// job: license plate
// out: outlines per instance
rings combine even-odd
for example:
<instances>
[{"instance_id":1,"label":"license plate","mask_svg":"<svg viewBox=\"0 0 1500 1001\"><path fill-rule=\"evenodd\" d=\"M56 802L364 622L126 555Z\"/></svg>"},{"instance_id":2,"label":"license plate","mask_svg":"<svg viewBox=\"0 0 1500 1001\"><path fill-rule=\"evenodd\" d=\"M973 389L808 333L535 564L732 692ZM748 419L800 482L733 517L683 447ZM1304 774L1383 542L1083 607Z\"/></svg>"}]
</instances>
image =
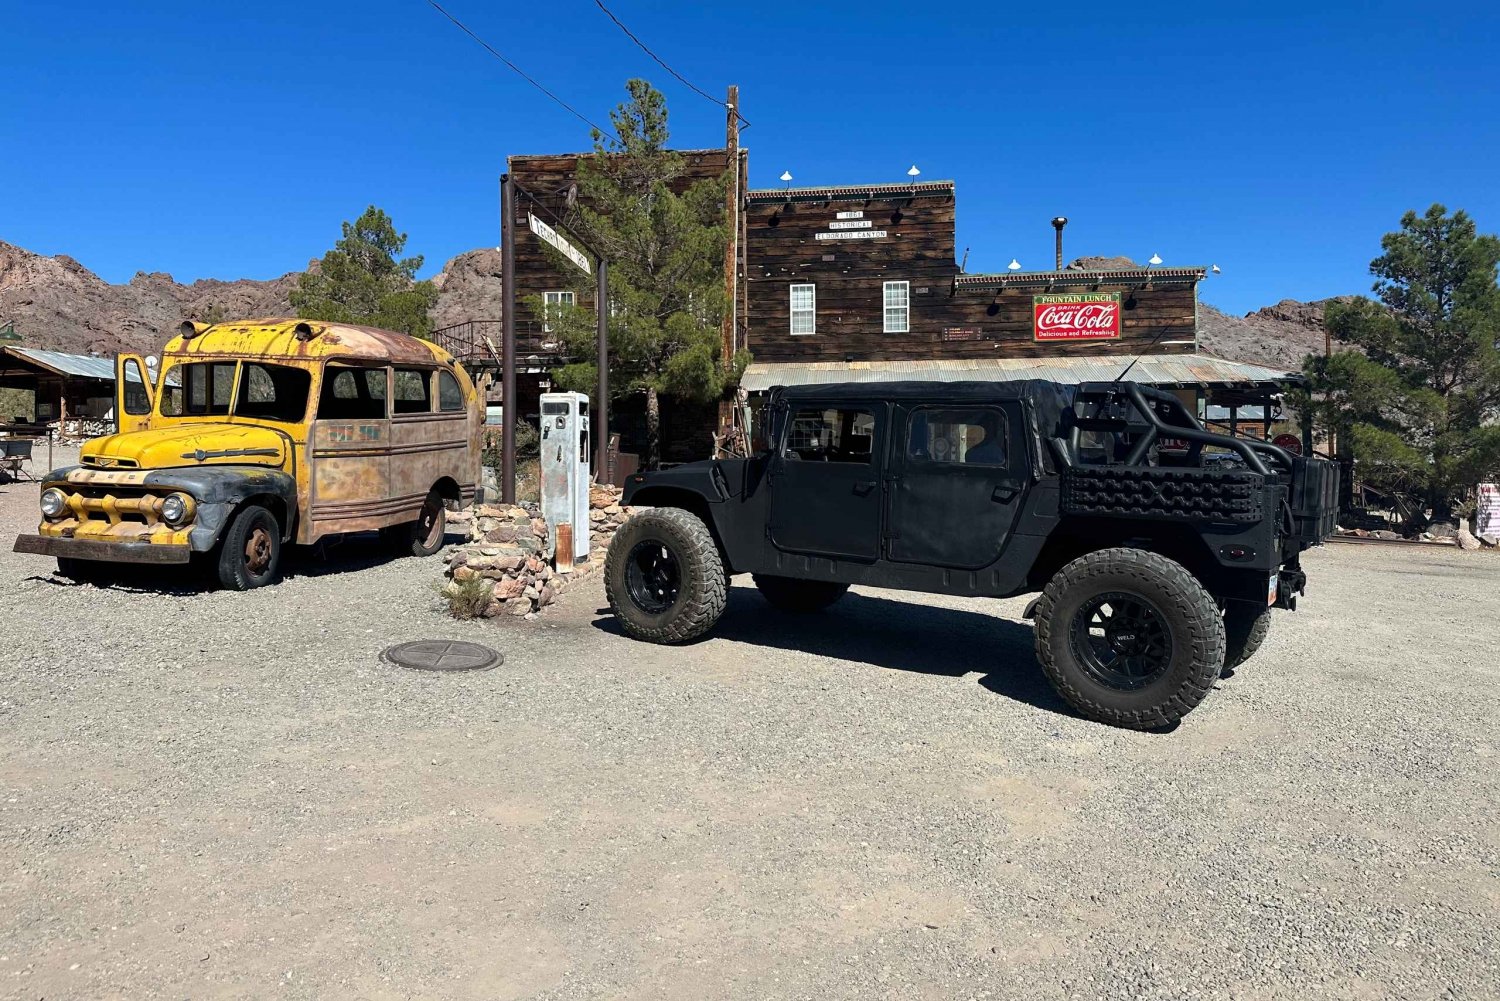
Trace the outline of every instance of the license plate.
<instances>
[{"instance_id":1,"label":"license plate","mask_svg":"<svg viewBox=\"0 0 1500 1001\"><path fill-rule=\"evenodd\" d=\"M1267 606L1275 605L1278 595L1279 573L1274 572L1269 576L1267 599Z\"/></svg>"}]
</instances>

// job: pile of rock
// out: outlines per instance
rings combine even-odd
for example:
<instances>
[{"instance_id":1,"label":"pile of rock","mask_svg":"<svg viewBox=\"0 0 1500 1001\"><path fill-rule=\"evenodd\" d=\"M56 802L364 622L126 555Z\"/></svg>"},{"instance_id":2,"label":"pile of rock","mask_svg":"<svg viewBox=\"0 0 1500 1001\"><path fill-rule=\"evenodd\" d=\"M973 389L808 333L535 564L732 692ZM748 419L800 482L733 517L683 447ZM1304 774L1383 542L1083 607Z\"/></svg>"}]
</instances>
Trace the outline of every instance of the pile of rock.
<instances>
[{"instance_id":1,"label":"pile of rock","mask_svg":"<svg viewBox=\"0 0 1500 1001\"><path fill-rule=\"evenodd\" d=\"M467 526L468 541L450 550L446 558L448 580L442 592L451 599L462 594L474 604L473 611L486 618L504 614L524 616L552 602L562 584L546 557L548 533L546 522L536 513L523 507L482 504L468 511L449 514L450 527ZM471 593L477 587L482 593Z\"/></svg>"},{"instance_id":2,"label":"pile of rock","mask_svg":"<svg viewBox=\"0 0 1500 1001\"><path fill-rule=\"evenodd\" d=\"M596 486L590 492L590 559L575 564L571 574L559 574L548 556L549 527L533 507L483 504L448 516L450 529L465 528L468 539L448 552L444 595L452 600L462 597L471 613L488 618L502 615L529 616L552 603L569 582L576 582L602 570L610 540L634 509L619 505L619 488Z\"/></svg>"},{"instance_id":3,"label":"pile of rock","mask_svg":"<svg viewBox=\"0 0 1500 1001\"><path fill-rule=\"evenodd\" d=\"M590 563L602 567L604 556L615 533L637 509L620 505L621 489L611 485L594 485L590 491Z\"/></svg>"}]
</instances>

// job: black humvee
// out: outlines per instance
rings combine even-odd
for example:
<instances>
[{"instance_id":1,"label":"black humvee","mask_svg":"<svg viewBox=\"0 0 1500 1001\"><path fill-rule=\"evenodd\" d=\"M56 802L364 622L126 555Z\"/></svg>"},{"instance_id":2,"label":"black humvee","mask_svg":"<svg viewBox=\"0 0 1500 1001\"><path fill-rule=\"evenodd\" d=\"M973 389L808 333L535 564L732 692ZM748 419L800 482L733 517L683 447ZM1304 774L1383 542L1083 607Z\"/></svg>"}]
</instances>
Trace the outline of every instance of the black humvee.
<instances>
[{"instance_id":1,"label":"black humvee","mask_svg":"<svg viewBox=\"0 0 1500 1001\"><path fill-rule=\"evenodd\" d=\"M1266 444L1209 433L1174 395L1126 382L1066 385L1030 382L841 384L774 389L764 415L766 448L748 459L709 460L630 477L622 502L649 507L624 524L608 548L606 584L610 605L629 636L660 643L687 642L711 629L725 607L728 576L748 572L771 605L796 612L825 608L853 584L958 595L1005 597L1040 591L1026 613L1035 619L1037 658L1059 694L1082 714L1111 724L1142 729L1169 726L1199 703L1216 680L1250 657L1266 636L1270 607L1293 609L1306 581L1298 556L1333 532L1338 488L1336 466Z\"/></svg>"}]
</instances>

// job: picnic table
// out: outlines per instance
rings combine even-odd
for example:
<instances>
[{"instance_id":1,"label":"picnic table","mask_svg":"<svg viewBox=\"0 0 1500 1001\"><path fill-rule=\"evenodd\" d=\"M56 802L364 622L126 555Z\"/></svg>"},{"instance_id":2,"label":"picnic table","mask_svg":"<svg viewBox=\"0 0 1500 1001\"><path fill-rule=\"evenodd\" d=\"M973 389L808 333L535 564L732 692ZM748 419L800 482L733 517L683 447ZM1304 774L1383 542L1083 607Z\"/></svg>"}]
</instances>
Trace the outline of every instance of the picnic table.
<instances>
[{"instance_id":1,"label":"picnic table","mask_svg":"<svg viewBox=\"0 0 1500 1001\"><path fill-rule=\"evenodd\" d=\"M0 457L0 466L13 479L19 479L20 467L23 461L30 458L30 450L17 448L14 443L24 442L28 444L33 444L44 436L48 445L47 459L49 472L53 467L53 429L51 425L11 422L0 424ZM33 472L32 479L36 478Z\"/></svg>"}]
</instances>

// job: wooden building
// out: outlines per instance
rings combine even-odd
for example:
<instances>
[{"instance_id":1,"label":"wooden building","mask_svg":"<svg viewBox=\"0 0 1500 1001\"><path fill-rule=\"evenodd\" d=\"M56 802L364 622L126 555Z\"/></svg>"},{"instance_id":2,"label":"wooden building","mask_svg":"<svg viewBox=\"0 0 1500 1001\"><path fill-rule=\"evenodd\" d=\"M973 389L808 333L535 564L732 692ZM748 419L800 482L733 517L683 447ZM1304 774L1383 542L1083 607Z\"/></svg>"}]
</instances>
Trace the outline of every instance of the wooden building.
<instances>
[{"instance_id":1,"label":"wooden building","mask_svg":"<svg viewBox=\"0 0 1500 1001\"><path fill-rule=\"evenodd\" d=\"M754 395L776 385L912 379L966 380L1038 377L1065 382L1113 379L1130 366L1128 378L1168 388L1201 405L1223 401L1242 406L1271 401L1286 373L1205 356L1197 348L1197 288L1206 271L1199 267L1138 267L964 274L956 252L956 186L948 181L747 190L747 153L737 152L733 269L726 272L726 290L735 310L727 350L748 349L753 359L741 388ZM541 383L559 348L532 302L534 296L593 309L593 276L556 263L531 217L564 221L576 204L579 154L509 157L507 170L520 188L514 225L517 351L531 361ZM711 409L663 403L664 457L677 460L703 456L720 415ZM731 154L725 149L681 150L687 167L681 186L729 171ZM618 398L612 427L638 440L639 406ZM534 398L523 384L520 398Z\"/></svg>"}]
</instances>

